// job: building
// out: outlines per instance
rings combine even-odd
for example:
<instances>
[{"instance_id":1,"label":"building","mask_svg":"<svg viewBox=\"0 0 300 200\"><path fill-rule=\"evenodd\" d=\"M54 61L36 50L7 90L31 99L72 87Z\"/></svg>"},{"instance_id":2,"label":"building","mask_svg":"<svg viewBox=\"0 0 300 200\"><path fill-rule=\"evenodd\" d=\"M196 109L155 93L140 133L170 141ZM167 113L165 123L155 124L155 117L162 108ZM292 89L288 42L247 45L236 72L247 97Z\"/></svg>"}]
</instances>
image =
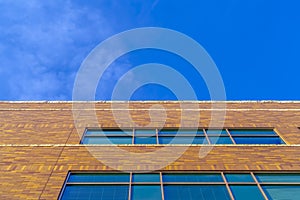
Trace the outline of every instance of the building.
<instances>
[{"instance_id":1,"label":"building","mask_svg":"<svg viewBox=\"0 0 300 200\"><path fill-rule=\"evenodd\" d=\"M86 107L75 107L85 102L0 102L0 125L1 133L0 148L0 199L82 199L87 196L91 199L226 199L300 199L300 102L279 102L275 101L253 102L226 102L226 110L211 108L212 102L89 102L94 106L97 122L85 111ZM211 114L214 109L223 112L225 119L223 128L211 126ZM190 113L182 120L182 104ZM195 113L200 113L199 119L195 119ZM106 141L117 143L117 147ZM130 113L131 119L125 116ZM195 105L200 108L194 110ZM173 140L176 133L177 140ZM103 132L108 137L103 137Z\"/></svg>"}]
</instances>

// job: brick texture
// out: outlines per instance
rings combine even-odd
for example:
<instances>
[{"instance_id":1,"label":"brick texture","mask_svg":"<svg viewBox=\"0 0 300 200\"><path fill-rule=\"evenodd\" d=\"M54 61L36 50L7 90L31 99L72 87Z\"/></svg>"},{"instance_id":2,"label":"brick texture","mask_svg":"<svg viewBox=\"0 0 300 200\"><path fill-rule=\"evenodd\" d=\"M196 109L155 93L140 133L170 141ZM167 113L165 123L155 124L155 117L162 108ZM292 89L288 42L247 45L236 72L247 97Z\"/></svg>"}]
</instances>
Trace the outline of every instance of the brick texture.
<instances>
[{"instance_id":1,"label":"brick texture","mask_svg":"<svg viewBox=\"0 0 300 200\"><path fill-rule=\"evenodd\" d=\"M67 174L69 170L115 170L136 171L143 170L147 171L156 170L218 170L275 171L279 170L290 171L300 171L300 128L300 102L266 102L226 102L226 111L223 106L209 102L129 102L102 102L90 103L54 102L0 102L0 132L1 136L0 145L0 199L57 199ZM165 147L157 145L139 146L125 145L116 147L108 146L88 146L78 145L85 127L164 127L195 127L208 128L212 122L211 113L225 113L224 128L274 128L287 144L282 146L270 145L229 145L207 146L202 145L186 146L171 146ZM166 159L175 160L167 165L162 165ZM97 115L97 121L93 120L90 113ZM89 111L89 107L95 109ZM130 156L137 158L132 160ZM216 121L221 121L221 117ZM76 119L74 124L74 115Z\"/></svg>"}]
</instances>

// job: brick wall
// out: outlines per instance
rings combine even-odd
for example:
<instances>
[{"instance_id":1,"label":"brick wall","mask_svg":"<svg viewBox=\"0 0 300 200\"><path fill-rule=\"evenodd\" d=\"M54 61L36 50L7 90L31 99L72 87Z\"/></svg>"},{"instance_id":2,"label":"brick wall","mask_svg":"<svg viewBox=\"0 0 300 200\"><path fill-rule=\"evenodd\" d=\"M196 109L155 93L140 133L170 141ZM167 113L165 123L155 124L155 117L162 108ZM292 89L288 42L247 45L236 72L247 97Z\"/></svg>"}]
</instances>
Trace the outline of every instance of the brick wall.
<instances>
[{"instance_id":1,"label":"brick wall","mask_svg":"<svg viewBox=\"0 0 300 200\"><path fill-rule=\"evenodd\" d=\"M155 145L143 146L136 146L126 145L113 148L108 146L94 147L86 147L78 144L85 127L116 127L120 125L124 127L149 126L154 128L162 126L162 121L165 127L208 127L211 121L211 102L184 102L184 108L190 108L190 113L181 125L182 110L180 102L131 102L128 108L124 107L124 103L113 104L114 113L110 102L96 102L95 107L98 123L93 122L85 110L79 110L75 113L79 116L80 122L75 127L72 110L73 106L71 102L0 102L0 132L1 136L0 145L0 199L56 199L58 196L68 171L73 170L148 170L159 169L162 161L166 158L174 157L175 162L163 167L163 170L229 170L300 170L300 128L300 102L226 102L225 128L275 128L276 132L287 142L287 146L265 145L219 145L212 148L200 145L190 146L177 160L174 153L182 150L183 146L176 146L168 147L168 150L155 157L147 158L145 152L155 152L163 147ZM141 163L137 165L124 154L116 155L115 148L138 155ZM114 114L119 116L122 120L121 124L114 120ZM199 152L210 151L206 156L201 157ZM134 123L126 116L126 112L130 113ZM200 112L200 122L194 119ZM192 110L196 105L198 109Z\"/></svg>"}]
</instances>

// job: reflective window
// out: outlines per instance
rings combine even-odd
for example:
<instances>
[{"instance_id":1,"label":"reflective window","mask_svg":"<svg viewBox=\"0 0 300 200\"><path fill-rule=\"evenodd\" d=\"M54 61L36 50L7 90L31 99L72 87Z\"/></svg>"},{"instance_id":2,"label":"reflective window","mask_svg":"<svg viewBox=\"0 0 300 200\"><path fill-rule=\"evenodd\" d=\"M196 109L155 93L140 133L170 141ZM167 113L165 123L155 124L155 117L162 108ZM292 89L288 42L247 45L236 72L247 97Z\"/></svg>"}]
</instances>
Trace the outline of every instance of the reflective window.
<instances>
[{"instance_id":1,"label":"reflective window","mask_svg":"<svg viewBox=\"0 0 300 200\"><path fill-rule=\"evenodd\" d=\"M152 199L190 200L199 199L229 199L232 194L235 200L258 200L266 198L271 199L299 199L300 193L300 174L296 173L253 173L258 182L255 182L250 172L237 173L229 172L224 173L224 179L221 172L215 173L186 172L186 173L162 172L162 180L159 172L147 173L109 173L111 172L91 173L87 172L83 173L75 172L77 173L70 173L61 192L59 199L67 200L92 199L111 200L131 199L135 200Z\"/></svg>"},{"instance_id":2,"label":"reflective window","mask_svg":"<svg viewBox=\"0 0 300 200\"><path fill-rule=\"evenodd\" d=\"M155 136L156 134L156 130L154 129L139 129L135 130L135 135L139 135L140 137L140 135Z\"/></svg>"},{"instance_id":3,"label":"reflective window","mask_svg":"<svg viewBox=\"0 0 300 200\"><path fill-rule=\"evenodd\" d=\"M131 199L134 200L158 200L162 199L161 186L159 185L133 185L132 188L132 194Z\"/></svg>"},{"instance_id":4,"label":"reflective window","mask_svg":"<svg viewBox=\"0 0 300 200\"><path fill-rule=\"evenodd\" d=\"M261 174L257 173L259 174L255 174L256 177L259 182L299 182L300 184L300 174L289 173L275 174Z\"/></svg>"},{"instance_id":5,"label":"reflective window","mask_svg":"<svg viewBox=\"0 0 300 200\"><path fill-rule=\"evenodd\" d=\"M83 138L82 143L85 144L132 144L132 137L128 136L112 136L102 137L104 136L98 137L93 137L87 136Z\"/></svg>"},{"instance_id":6,"label":"reflective window","mask_svg":"<svg viewBox=\"0 0 300 200\"><path fill-rule=\"evenodd\" d=\"M171 136L162 136L160 137L159 138L159 144L208 144L207 139L203 136L192 137L184 136L175 136L177 137Z\"/></svg>"},{"instance_id":7,"label":"reflective window","mask_svg":"<svg viewBox=\"0 0 300 200\"><path fill-rule=\"evenodd\" d=\"M220 129L207 129L206 131L207 135L228 135L227 131L223 129L224 130Z\"/></svg>"},{"instance_id":8,"label":"reflective window","mask_svg":"<svg viewBox=\"0 0 300 200\"><path fill-rule=\"evenodd\" d=\"M134 140L134 144L157 144L156 138L155 136L153 137L135 137Z\"/></svg>"},{"instance_id":9,"label":"reflective window","mask_svg":"<svg viewBox=\"0 0 300 200\"><path fill-rule=\"evenodd\" d=\"M130 135L128 136L132 135L133 131L132 130L128 130L114 129L105 129L101 130L93 129L87 129L85 133L85 135L124 135L122 136Z\"/></svg>"},{"instance_id":10,"label":"reflective window","mask_svg":"<svg viewBox=\"0 0 300 200\"><path fill-rule=\"evenodd\" d=\"M213 173L176 173L170 174L167 173L163 174L163 181L166 182L223 182L223 180L221 174Z\"/></svg>"},{"instance_id":11,"label":"reflective window","mask_svg":"<svg viewBox=\"0 0 300 200\"><path fill-rule=\"evenodd\" d=\"M228 173L230 174L225 174L225 176L228 182L254 182L253 178L252 178L251 174L247 173L248 174L244 173L240 173L238 174L232 173Z\"/></svg>"},{"instance_id":12,"label":"reflective window","mask_svg":"<svg viewBox=\"0 0 300 200\"><path fill-rule=\"evenodd\" d=\"M238 200L264 200L264 198L258 187L255 185L231 185L230 188L235 199Z\"/></svg>"},{"instance_id":13,"label":"reflective window","mask_svg":"<svg viewBox=\"0 0 300 200\"><path fill-rule=\"evenodd\" d=\"M64 191L61 199L64 200L126 200L128 199L128 195L129 187L128 185L67 185Z\"/></svg>"},{"instance_id":14,"label":"reflective window","mask_svg":"<svg viewBox=\"0 0 300 200\"><path fill-rule=\"evenodd\" d=\"M251 136L260 135L265 135L274 136L278 135L272 130L260 129L230 129L229 131L231 135L253 135Z\"/></svg>"},{"instance_id":15,"label":"reflective window","mask_svg":"<svg viewBox=\"0 0 300 200\"><path fill-rule=\"evenodd\" d=\"M129 174L115 173L73 173L69 176L68 181L69 183L76 182L129 182L130 178Z\"/></svg>"},{"instance_id":16,"label":"reflective window","mask_svg":"<svg viewBox=\"0 0 300 200\"><path fill-rule=\"evenodd\" d=\"M283 141L278 137L233 137L233 138L237 145L238 144L283 144Z\"/></svg>"},{"instance_id":17,"label":"reflective window","mask_svg":"<svg viewBox=\"0 0 300 200\"><path fill-rule=\"evenodd\" d=\"M269 199L284 200L299 200L300 196L300 185L270 185L268 186L262 186L263 189L266 195Z\"/></svg>"},{"instance_id":18,"label":"reflective window","mask_svg":"<svg viewBox=\"0 0 300 200\"><path fill-rule=\"evenodd\" d=\"M225 200L230 199L230 197L225 185L164 185L164 194L165 200L217 200L221 200L219 199Z\"/></svg>"},{"instance_id":19,"label":"reflective window","mask_svg":"<svg viewBox=\"0 0 300 200\"><path fill-rule=\"evenodd\" d=\"M222 137L224 136L218 137L211 136L209 137L211 144L233 144L233 143L230 137Z\"/></svg>"},{"instance_id":20,"label":"reflective window","mask_svg":"<svg viewBox=\"0 0 300 200\"><path fill-rule=\"evenodd\" d=\"M132 181L135 182L160 182L160 174L133 174Z\"/></svg>"},{"instance_id":21,"label":"reflective window","mask_svg":"<svg viewBox=\"0 0 300 200\"><path fill-rule=\"evenodd\" d=\"M205 129L205 133L203 129L163 129L158 131L158 134L156 134L156 129L136 129L135 131L127 129L123 130L119 129L105 129L101 130L93 129L87 129L82 137L81 144L140 144L195 144L200 145L205 144L220 145L224 144L228 145L237 144L277 144L275 145L285 144L283 140L272 130L260 129L229 129Z\"/></svg>"},{"instance_id":22,"label":"reflective window","mask_svg":"<svg viewBox=\"0 0 300 200\"><path fill-rule=\"evenodd\" d=\"M180 130L176 129L163 129L159 131L159 134L162 135L195 135L193 136L198 135L204 135L204 134L203 130L191 129L178 129Z\"/></svg>"}]
</instances>

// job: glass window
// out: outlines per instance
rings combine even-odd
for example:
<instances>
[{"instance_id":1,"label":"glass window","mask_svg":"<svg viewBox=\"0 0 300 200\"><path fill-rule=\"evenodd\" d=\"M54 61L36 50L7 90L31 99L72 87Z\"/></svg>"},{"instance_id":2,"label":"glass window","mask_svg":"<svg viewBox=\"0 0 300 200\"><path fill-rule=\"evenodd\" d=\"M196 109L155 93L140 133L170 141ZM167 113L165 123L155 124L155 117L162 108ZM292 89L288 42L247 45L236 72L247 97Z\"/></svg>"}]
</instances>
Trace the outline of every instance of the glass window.
<instances>
[{"instance_id":1,"label":"glass window","mask_svg":"<svg viewBox=\"0 0 300 200\"><path fill-rule=\"evenodd\" d=\"M199 129L200 130L192 129L178 129L180 130L174 129L163 129L159 131L159 134L164 135L164 134L166 135L170 135L170 134L174 135L178 134L179 135L204 135L204 134L203 130Z\"/></svg>"},{"instance_id":2,"label":"glass window","mask_svg":"<svg viewBox=\"0 0 300 200\"><path fill-rule=\"evenodd\" d=\"M122 129L105 129L101 130L93 129L87 129L85 132L81 142L81 144L132 144L133 129L129 130L129 129L120 130ZM203 129L163 129L158 132L158 144L209 144L205 137ZM283 140L272 130L264 129L231 129L230 132L236 144L285 144ZM135 135L134 144L157 144L156 138L156 129L139 129L135 130ZM234 143L228 135L227 129L206 129L206 132L209 137L211 144L232 144ZM172 139L176 136L175 140Z\"/></svg>"},{"instance_id":3,"label":"glass window","mask_svg":"<svg viewBox=\"0 0 300 200\"><path fill-rule=\"evenodd\" d=\"M223 129L224 130L218 129L207 129L206 131L207 135L228 135L227 131Z\"/></svg>"},{"instance_id":4,"label":"glass window","mask_svg":"<svg viewBox=\"0 0 300 200\"><path fill-rule=\"evenodd\" d=\"M129 185L66 185L65 189L61 198L63 200L128 200Z\"/></svg>"},{"instance_id":5,"label":"glass window","mask_svg":"<svg viewBox=\"0 0 300 200\"><path fill-rule=\"evenodd\" d=\"M166 182L223 182L223 180L221 174L217 173L180 173L176 173L170 174L166 173L164 174L163 175L163 181Z\"/></svg>"},{"instance_id":6,"label":"glass window","mask_svg":"<svg viewBox=\"0 0 300 200\"><path fill-rule=\"evenodd\" d=\"M205 137L199 136L195 137L191 136L192 137L184 136L176 136L176 138L173 136L159 136L159 144L208 144L208 143Z\"/></svg>"},{"instance_id":7,"label":"glass window","mask_svg":"<svg viewBox=\"0 0 300 200\"><path fill-rule=\"evenodd\" d=\"M269 199L284 200L298 200L300 196L300 185L271 185L269 186L262 186L263 189L266 195Z\"/></svg>"},{"instance_id":8,"label":"glass window","mask_svg":"<svg viewBox=\"0 0 300 200\"><path fill-rule=\"evenodd\" d=\"M299 182L300 184L300 174L284 173L282 174L255 174L256 177L259 182Z\"/></svg>"},{"instance_id":9,"label":"glass window","mask_svg":"<svg viewBox=\"0 0 300 200\"><path fill-rule=\"evenodd\" d=\"M284 142L278 137L236 137L234 136L233 138L237 145L238 144L283 144Z\"/></svg>"},{"instance_id":10,"label":"glass window","mask_svg":"<svg viewBox=\"0 0 300 200\"><path fill-rule=\"evenodd\" d=\"M117 144L132 144L132 137L130 136L115 136L101 137L103 136L97 137L93 137L95 136L89 137L91 136L88 136L84 137L81 143L84 144Z\"/></svg>"},{"instance_id":11,"label":"glass window","mask_svg":"<svg viewBox=\"0 0 300 200\"><path fill-rule=\"evenodd\" d=\"M245 129L233 129L229 130L230 134L233 135L267 135L274 136L278 135L272 130L264 129L247 129L249 130Z\"/></svg>"},{"instance_id":12,"label":"glass window","mask_svg":"<svg viewBox=\"0 0 300 200\"><path fill-rule=\"evenodd\" d=\"M209 138L211 142L211 144L233 144L233 143L230 137L224 137L222 136L218 137L210 136Z\"/></svg>"},{"instance_id":13,"label":"glass window","mask_svg":"<svg viewBox=\"0 0 300 200\"><path fill-rule=\"evenodd\" d=\"M232 174L228 173L230 174L225 174L226 180L229 182L254 182L253 178L252 178L251 174L242 173L236 174Z\"/></svg>"},{"instance_id":14,"label":"glass window","mask_svg":"<svg viewBox=\"0 0 300 200\"><path fill-rule=\"evenodd\" d=\"M91 182L129 182L130 178L130 175L126 173L73 173L69 176L68 181L69 182Z\"/></svg>"},{"instance_id":15,"label":"glass window","mask_svg":"<svg viewBox=\"0 0 300 200\"><path fill-rule=\"evenodd\" d=\"M135 130L135 135L142 135L155 136L156 134L156 130L154 129L139 129Z\"/></svg>"},{"instance_id":16,"label":"glass window","mask_svg":"<svg viewBox=\"0 0 300 200\"><path fill-rule=\"evenodd\" d=\"M106 129L100 130L94 129L96 130L91 129L87 129L89 130L86 130L85 135L130 135L128 136L132 135L132 130L128 130L114 129Z\"/></svg>"},{"instance_id":17,"label":"glass window","mask_svg":"<svg viewBox=\"0 0 300 200\"><path fill-rule=\"evenodd\" d=\"M135 182L160 182L160 174L133 174L132 181Z\"/></svg>"},{"instance_id":18,"label":"glass window","mask_svg":"<svg viewBox=\"0 0 300 200\"><path fill-rule=\"evenodd\" d=\"M229 193L222 177L221 173L163 173L163 193L161 189L160 178L160 173L132 173L132 184L130 184L130 173L103 173L70 173L66 181L65 186L61 194L60 199L66 200L92 199L115 200L128 199L129 191L131 191L131 195L130 199L139 200L161 199L164 192L164 199L180 199L184 200L203 199L230 199ZM255 175L261 186L265 194L270 199L299 199L300 193L299 174L295 173L257 173ZM225 173L225 177L229 184L230 190L235 200L257 200L264 199L263 195L250 173Z\"/></svg>"},{"instance_id":19,"label":"glass window","mask_svg":"<svg viewBox=\"0 0 300 200\"><path fill-rule=\"evenodd\" d=\"M132 190L131 199L134 200L158 200L162 199L161 186L159 185L134 185L132 186Z\"/></svg>"},{"instance_id":20,"label":"glass window","mask_svg":"<svg viewBox=\"0 0 300 200\"><path fill-rule=\"evenodd\" d=\"M238 200L264 200L264 198L258 187L255 185L231 185L230 188L235 199Z\"/></svg>"},{"instance_id":21,"label":"glass window","mask_svg":"<svg viewBox=\"0 0 300 200\"><path fill-rule=\"evenodd\" d=\"M227 190L225 185L164 185L164 199L167 200L201 200L203 199L208 200L206 199L213 200L218 200L222 199L223 200L230 199L230 197Z\"/></svg>"},{"instance_id":22,"label":"glass window","mask_svg":"<svg viewBox=\"0 0 300 200\"><path fill-rule=\"evenodd\" d=\"M157 144L157 141L155 136L153 137L135 137L134 140L134 144Z\"/></svg>"}]
</instances>

